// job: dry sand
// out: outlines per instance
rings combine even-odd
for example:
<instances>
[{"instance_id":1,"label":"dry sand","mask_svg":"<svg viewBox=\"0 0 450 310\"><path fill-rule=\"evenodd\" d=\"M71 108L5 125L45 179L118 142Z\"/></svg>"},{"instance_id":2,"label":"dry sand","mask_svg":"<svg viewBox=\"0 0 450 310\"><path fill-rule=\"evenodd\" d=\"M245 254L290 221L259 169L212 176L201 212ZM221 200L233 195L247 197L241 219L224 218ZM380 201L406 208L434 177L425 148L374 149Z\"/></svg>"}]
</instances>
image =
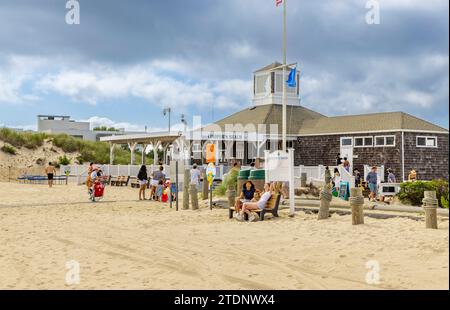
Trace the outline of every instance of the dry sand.
<instances>
[{"instance_id":1,"label":"dry sand","mask_svg":"<svg viewBox=\"0 0 450 310\"><path fill-rule=\"evenodd\" d=\"M406 219L379 220L367 218L364 226L353 227L349 216L333 216L329 221L317 222L316 216L300 213L292 220L284 210L280 218L257 223L241 223L227 219L227 210L174 211L162 204L136 201L137 191L127 188L107 188L105 200L95 204L87 202L86 188L75 186L58 186L52 189L43 186L0 183L0 288L5 289L449 289L449 240L448 221L440 218L439 231L425 230L424 223ZM80 284L73 286L66 285L66 262L76 260L80 265ZM380 285L366 284L367 261L377 261L380 266Z\"/></svg>"}]
</instances>

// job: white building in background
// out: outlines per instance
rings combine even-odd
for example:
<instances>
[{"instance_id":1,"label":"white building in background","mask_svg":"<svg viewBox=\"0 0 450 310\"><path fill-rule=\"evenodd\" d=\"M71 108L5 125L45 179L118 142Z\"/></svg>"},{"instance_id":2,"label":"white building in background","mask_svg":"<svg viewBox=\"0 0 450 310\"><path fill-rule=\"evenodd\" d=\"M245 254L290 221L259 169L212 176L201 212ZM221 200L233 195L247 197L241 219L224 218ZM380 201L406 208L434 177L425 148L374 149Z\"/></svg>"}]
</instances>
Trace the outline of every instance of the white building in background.
<instances>
[{"instance_id":1,"label":"white building in background","mask_svg":"<svg viewBox=\"0 0 450 310\"><path fill-rule=\"evenodd\" d=\"M37 131L46 133L51 134L64 134L85 140L90 141L99 141L101 137L105 137L112 136L132 134L143 133L141 132L127 132L123 129L116 129L119 131L95 131L91 129L91 124L88 122L80 122L72 120L70 116L46 115L37 115Z\"/></svg>"}]
</instances>

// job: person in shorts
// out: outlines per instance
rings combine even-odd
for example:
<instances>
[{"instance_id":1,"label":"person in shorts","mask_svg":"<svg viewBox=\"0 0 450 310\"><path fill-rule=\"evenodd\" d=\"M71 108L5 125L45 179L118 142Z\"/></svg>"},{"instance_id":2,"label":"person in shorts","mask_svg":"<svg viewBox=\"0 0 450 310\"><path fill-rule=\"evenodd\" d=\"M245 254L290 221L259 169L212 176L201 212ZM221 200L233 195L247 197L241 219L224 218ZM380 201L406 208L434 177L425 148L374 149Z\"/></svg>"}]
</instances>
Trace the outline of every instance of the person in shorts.
<instances>
[{"instance_id":1,"label":"person in shorts","mask_svg":"<svg viewBox=\"0 0 450 310\"><path fill-rule=\"evenodd\" d=\"M54 177L56 173L56 169L55 168L50 161L48 165L45 169L45 173L47 174L49 188L52 188L53 184Z\"/></svg>"},{"instance_id":2,"label":"person in shorts","mask_svg":"<svg viewBox=\"0 0 450 310\"><path fill-rule=\"evenodd\" d=\"M152 175L151 186L150 199L157 200L156 190L161 180L164 183L166 179L164 172L164 167L162 166L161 165L158 171L154 171Z\"/></svg>"},{"instance_id":3,"label":"person in shorts","mask_svg":"<svg viewBox=\"0 0 450 310\"><path fill-rule=\"evenodd\" d=\"M251 211L259 210L261 211L265 209L269 200L270 200L273 194L270 183L266 183L264 187L264 192L261 197L257 202L247 202L243 204L242 210L238 216L237 215L237 220L242 221L243 221L245 213L249 216L249 222L253 222L258 220L259 218L258 214L257 213Z\"/></svg>"},{"instance_id":4,"label":"person in shorts","mask_svg":"<svg viewBox=\"0 0 450 310\"><path fill-rule=\"evenodd\" d=\"M369 174L367 175L366 180L367 181L370 192L369 199L371 201L376 201L378 192L378 180L377 167L374 166Z\"/></svg>"},{"instance_id":5,"label":"person in shorts","mask_svg":"<svg viewBox=\"0 0 450 310\"><path fill-rule=\"evenodd\" d=\"M235 206L236 217L240 212L244 202L252 202L255 196L256 190L255 186L251 181L247 181L244 185L241 192L240 196L236 199Z\"/></svg>"},{"instance_id":6,"label":"person in shorts","mask_svg":"<svg viewBox=\"0 0 450 310\"><path fill-rule=\"evenodd\" d=\"M137 177L139 184L140 187L139 192L139 200L146 200L145 195L145 191L147 187L148 178L147 169L146 165L142 165L138 174Z\"/></svg>"}]
</instances>

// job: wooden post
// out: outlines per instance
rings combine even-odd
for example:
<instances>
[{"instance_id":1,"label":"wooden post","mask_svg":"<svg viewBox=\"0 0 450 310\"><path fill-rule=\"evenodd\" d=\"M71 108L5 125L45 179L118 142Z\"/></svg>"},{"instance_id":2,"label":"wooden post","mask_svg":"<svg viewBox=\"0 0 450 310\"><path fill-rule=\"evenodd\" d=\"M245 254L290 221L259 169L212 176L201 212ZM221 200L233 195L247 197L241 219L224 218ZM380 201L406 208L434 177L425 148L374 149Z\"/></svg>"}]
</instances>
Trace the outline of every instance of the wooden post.
<instances>
[{"instance_id":1,"label":"wooden post","mask_svg":"<svg viewBox=\"0 0 450 310\"><path fill-rule=\"evenodd\" d=\"M190 176L190 171L187 169L185 169L184 174L183 194L183 210L189 210L189 194Z\"/></svg>"},{"instance_id":2,"label":"wooden post","mask_svg":"<svg viewBox=\"0 0 450 310\"><path fill-rule=\"evenodd\" d=\"M209 185L208 183L206 169L203 173L203 177L202 192L202 199L204 200L208 200L209 196Z\"/></svg>"},{"instance_id":3,"label":"wooden post","mask_svg":"<svg viewBox=\"0 0 450 310\"><path fill-rule=\"evenodd\" d=\"M436 197L436 192L434 191L425 191L424 195L425 197L423 200L423 207L425 212L426 224L426 228L429 229L438 229L437 217L437 213L438 201Z\"/></svg>"},{"instance_id":4,"label":"wooden post","mask_svg":"<svg viewBox=\"0 0 450 310\"><path fill-rule=\"evenodd\" d=\"M229 208L234 207L236 202L236 188L232 187L234 186L229 186L226 192L226 195L228 199Z\"/></svg>"},{"instance_id":5,"label":"wooden post","mask_svg":"<svg viewBox=\"0 0 450 310\"><path fill-rule=\"evenodd\" d=\"M330 204L332 200L332 194L331 187L327 183L323 188L323 189L320 195L320 207L318 216L318 220L324 220L329 218L329 214Z\"/></svg>"},{"instance_id":6,"label":"wooden post","mask_svg":"<svg viewBox=\"0 0 450 310\"><path fill-rule=\"evenodd\" d=\"M198 194L197 185L193 184L191 184L190 187L190 192L191 200L192 210L197 210L199 209L198 198Z\"/></svg>"},{"instance_id":7,"label":"wooden post","mask_svg":"<svg viewBox=\"0 0 450 310\"><path fill-rule=\"evenodd\" d=\"M329 169L328 168L325 172L325 176L324 178L325 184L322 191L320 195L320 200L321 200L319 212L318 216L318 220L322 220L330 218L329 217L329 212L330 204L332 200L332 190L331 177L331 173Z\"/></svg>"},{"instance_id":8,"label":"wooden post","mask_svg":"<svg viewBox=\"0 0 450 310\"><path fill-rule=\"evenodd\" d=\"M364 202L364 198L362 194L362 189L360 188L351 188L350 191L351 192L350 203L352 211L352 223L353 225L357 225L364 224L364 213L363 208Z\"/></svg>"}]
</instances>

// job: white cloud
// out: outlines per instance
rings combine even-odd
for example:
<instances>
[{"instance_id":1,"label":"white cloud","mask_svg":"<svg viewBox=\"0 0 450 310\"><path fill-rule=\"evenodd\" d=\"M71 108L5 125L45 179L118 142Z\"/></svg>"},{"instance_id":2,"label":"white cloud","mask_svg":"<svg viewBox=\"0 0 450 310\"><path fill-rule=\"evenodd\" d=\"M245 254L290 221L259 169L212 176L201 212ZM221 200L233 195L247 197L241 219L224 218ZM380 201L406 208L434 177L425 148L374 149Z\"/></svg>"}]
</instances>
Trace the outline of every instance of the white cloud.
<instances>
[{"instance_id":1,"label":"white cloud","mask_svg":"<svg viewBox=\"0 0 450 310\"><path fill-rule=\"evenodd\" d=\"M113 99L123 99L130 96L140 98L162 107L169 106L180 106L185 107L194 105L200 107L216 105L220 108L226 107L222 104L226 99L227 108L238 107L244 100L248 102L251 87L249 81L236 80L214 81L207 81L201 80L191 81L186 78L169 74L165 71L171 71L176 74L181 75L185 74L186 69L183 63L179 63L175 61L161 61L124 68L114 68L102 65L94 65L88 68L67 70L54 74L48 74L36 82L36 90L44 93L53 92L69 97L78 102L86 102L94 105L101 101Z\"/></svg>"},{"instance_id":2,"label":"white cloud","mask_svg":"<svg viewBox=\"0 0 450 310\"><path fill-rule=\"evenodd\" d=\"M231 55L235 58L241 59L246 58L256 57L258 53L257 52L256 48L249 43L249 42L244 41L242 42L235 42L231 44L229 48Z\"/></svg>"},{"instance_id":3,"label":"white cloud","mask_svg":"<svg viewBox=\"0 0 450 310\"><path fill-rule=\"evenodd\" d=\"M98 116L94 116L82 121L85 122L89 122L91 125L91 129L98 127L105 126L109 128L124 129L125 131L138 132L144 132L146 125L142 124L134 124L127 122L118 122L105 117ZM168 130L168 127L157 127L147 126L147 132L164 132ZM171 125L171 131L184 131L184 124L179 123Z\"/></svg>"},{"instance_id":4,"label":"white cloud","mask_svg":"<svg viewBox=\"0 0 450 310\"><path fill-rule=\"evenodd\" d=\"M38 57L31 57L16 55L2 57L4 61L0 63L0 103L17 103L25 101L35 101L40 99L32 94L22 94L22 85L28 80L32 80L34 71L41 67L46 63L45 59Z\"/></svg>"}]
</instances>

